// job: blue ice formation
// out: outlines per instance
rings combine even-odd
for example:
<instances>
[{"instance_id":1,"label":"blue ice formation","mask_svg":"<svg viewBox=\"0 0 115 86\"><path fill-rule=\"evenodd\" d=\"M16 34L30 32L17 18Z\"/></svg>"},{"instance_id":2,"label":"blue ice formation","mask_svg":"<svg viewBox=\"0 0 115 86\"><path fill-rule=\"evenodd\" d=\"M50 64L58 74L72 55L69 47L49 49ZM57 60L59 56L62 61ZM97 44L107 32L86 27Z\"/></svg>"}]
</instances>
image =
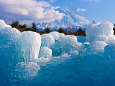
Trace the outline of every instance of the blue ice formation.
<instances>
[{"instance_id":1,"label":"blue ice formation","mask_svg":"<svg viewBox=\"0 0 115 86\"><path fill-rule=\"evenodd\" d=\"M109 22L105 22L100 24L100 25L93 24L88 27L86 31L86 37L78 37L71 35L65 35L61 33L56 32L52 32L48 34L45 34L41 35L38 33L32 32L30 31L26 32L21 32L14 28L8 25L2 20L0 20L0 78L0 86L72 86L70 85L77 86L114 86L115 84L115 53L115 37L113 34L113 24Z\"/></svg>"}]
</instances>

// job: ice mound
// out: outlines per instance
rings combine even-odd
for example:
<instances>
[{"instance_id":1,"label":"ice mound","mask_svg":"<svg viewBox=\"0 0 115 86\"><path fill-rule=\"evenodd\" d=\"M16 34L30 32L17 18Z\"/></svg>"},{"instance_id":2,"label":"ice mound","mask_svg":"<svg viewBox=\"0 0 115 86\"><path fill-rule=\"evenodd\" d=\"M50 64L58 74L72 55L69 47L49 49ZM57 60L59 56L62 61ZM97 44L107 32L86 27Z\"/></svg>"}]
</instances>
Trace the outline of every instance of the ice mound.
<instances>
[{"instance_id":1,"label":"ice mound","mask_svg":"<svg viewBox=\"0 0 115 86\"><path fill-rule=\"evenodd\" d=\"M67 35L66 38L68 44L71 44L77 42L77 38L75 36L71 35Z\"/></svg>"},{"instance_id":2,"label":"ice mound","mask_svg":"<svg viewBox=\"0 0 115 86\"><path fill-rule=\"evenodd\" d=\"M0 27L0 65L3 69L8 70L9 70L12 63L13 63L12 60L16 50L16 43L21 34L17 29L13 28L3 28L1 29Z\"/></svg>"},{"instance_id":3,"label":"ice mound","mask_svg":"<svg viewBox=\"0 0 115 86\"><path fill-rule=\"evenodd\" d=\"M61 33L60 32L58 41L61 41L59 42L64 41L65 41L65 36L66 38L65 34Z\"/></svg>"},{"instance_id":4,"label":"ice mound","mask_svg":"<svg viewBox=\"0 0 115 86\"><path fill-rule=\"evenodd\" d=\"M86 37L89 42L92 42L96 36L96 32L97 26L96 24L91 24L86 30Z\"/></svg>"},{"instance_id":5,"label":"ice mound","mask_svg":"<svg viewBox=\"0 0 115 86\"><path fill-rule=\"evenodd\" d=\"M46 34L42 35L42 46L44 47L48 47L52 49L53 55L54 56L58 56L62 54L67 53L71 50L73 50L77 49L79 52L79 50L82 45L82 44L78 42L76 37L71 35L67 35L67 36L61 33L55 32L51 32L50 34ZM53 33L53 37L51 36Z\"/></svg>"},{"instance_id":6,"label":"ice mound","mask_svg":"<svg viewBox=\"0 0 115 86\"><path fill-rule=\"evenodd\" d=\"M67 55L70 50L75 50L80 51L80 50L82 46L82 44L78 42L76 37L71 35L67 35L67 36L63 34L59 34L59 38L56 42L55 40L55 43L52 49L53 53L53 56L57 56L67 53Z\"/></svg>"},{"instance_id":7,"label":"ice mound","mask_svg":"<svg viewBox=\"0 0 115 86\"><path fill-rule=\"evenodd\" d=\"M21 34L17 29L13 28L2 28L4 29L0 29L0 46L5 48L6 47L10 47L10 45L12 45L15 41L16 43L16 41L20 36Z\"/></svg>"},{"instance_id":8,"label":"ice mound","mask_svg":"<svg viewBox=\"0 0 115 86\"><path fill-rule=\"evenodd\" d=\"M114 32L113 31L113 24L110 22L104 22L98 26L98 35L106 35L108 37L112 37Z\"/></svg>"},{"instance_id":9,"label":"ice mound","mask_svg":"<svg viewBox=\"0 0 115 86\"><path fill-rule=\"evenodd\" d=\"M52 50L50 48L46 47L41 47L39 55L39 58L48 58L52 57Z\"/></svg>"},{"instance_id":10,"label":"ice mound","mask_svg":"<svg viewBox=\"0 0 115 86\"><path fill-rule=\"evenodd\" d=\"M98 40L96 41L101 41L99 40L96 39L97 37L97 36L102 35L109 37L112 37L113 35L113 24L109 22L103 22L105 23L101 23L100 25L93 24L88 27L86 31L86 36L87 34L86 38L87 38L89 42L93 42L95 39Z\"/></svg>"},{"instance_id":11,"label":"ice mound","mask_svg":"<svg viewBox=\"0 0 115 86\"><path fill-rule=\"evenodd\" d=\"M57 40L59 39L59 35L60 33L55 31L54 32L50 32L50 34L55 38L53 39Z\"/></svg>"},{"instance_id":12,"label":"ice mound","mask_svg":"<svg viewBox=\"0 0 115 86\"><path fill-rule=\"evenodd\" d=\"M54 37L50 34L45 34L41 35L41 43L42 41L41 46L44 47L49 47L49 48L53 46L55 42Z\"/></svg>"},{"instance_id":13,"label":"ice mound","mask_svg":"<svg viewBox=\"0 0 115 86\"><path fill-rule=\"evenodd\" d=\"M28 61L26 62L33 60L33 59L37 59L39 55L39 51L41 44L41 36L37 33L29 31L27 32L22 32L22 33L19 39L17 45L18 43L17 47L18 53L18 59L20 59L20 61Z\"/></svg>"},{"instance_id":14,"label":"ice mound","mask_svg":"<svg viewBox=\"0 0 115 86\"><path fill-rule=\"evenodd\" d=\"M5 28L11 27L12 26L5 24L7 23L3 22L5 21L0 19L0 29Z\"/></svg>"},{"instance_id":15,"label":"ice mound","mask_svg":"<svg viewBox=\"0 0 115 86\"><path fill-rule=\"evenodd\" d=\"M78 42L76 37L71 35L67 35L66 38L65 42L66 44L65 48L68 53L68 50L72 50L70 49L75 50L81 51L80 50L80 49L82 45L82 43ZM68 47L67 48L67 46L68 46Z\"/></svg>"}]
</instances>

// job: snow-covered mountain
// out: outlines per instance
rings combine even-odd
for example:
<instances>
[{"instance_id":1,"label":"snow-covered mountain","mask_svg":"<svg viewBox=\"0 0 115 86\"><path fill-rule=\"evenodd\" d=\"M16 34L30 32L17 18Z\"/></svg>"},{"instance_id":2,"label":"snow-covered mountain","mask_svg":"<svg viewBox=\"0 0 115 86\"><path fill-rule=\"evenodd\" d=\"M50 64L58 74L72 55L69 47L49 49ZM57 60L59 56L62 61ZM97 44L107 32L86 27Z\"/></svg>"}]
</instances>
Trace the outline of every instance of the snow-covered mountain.
<instances>
[{"instance_id":1,"label":"snow-covered mountain","mask_svg":"<svg viewBox=\"0 0 115 86\"><path fill-rule=\"evenodd\" d=\"M58 8L53 9L56 11L59 11L59 13L63 13L64 15L62 19L53 21L54 22L46 23L47 22L41 23L37 23L38 27L49 27L53 29L57 29L61 27L64 28L70 27L74 27L78 26L83 27L91 23L91 22L83 17L72 11L68 9L63 9L58 7Z\"/></svg>"}]
</instances>

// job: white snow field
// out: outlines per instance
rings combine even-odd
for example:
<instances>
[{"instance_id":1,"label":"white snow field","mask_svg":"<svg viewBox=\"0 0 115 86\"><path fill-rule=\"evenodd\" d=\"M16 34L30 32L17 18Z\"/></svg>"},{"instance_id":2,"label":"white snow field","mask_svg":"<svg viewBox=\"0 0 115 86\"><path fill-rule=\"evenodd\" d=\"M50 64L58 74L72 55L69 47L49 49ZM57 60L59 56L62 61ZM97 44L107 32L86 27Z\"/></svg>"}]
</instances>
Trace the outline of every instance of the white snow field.
<instances>
[{"instance_id":1,"label":"white snow field","mask_svg":"<svg viewBox=\"0 0 115 86\"><path fill-rule=\"evenodd\" d=\"M0 78L0 86L72 86L114 86L115 84L115 37L113 34L113 24L109 22L105 22L98 25L94 24L91 25L87 28L86 33L86 37L81 36L77 37L73 35L65 35L61 33L56 32L52 32L48 34L45 34L41 35L37 33L29 31L27 32L21 32L14 28L8 25L2 20L0 20Z\"/></svg>"}]
</instances>

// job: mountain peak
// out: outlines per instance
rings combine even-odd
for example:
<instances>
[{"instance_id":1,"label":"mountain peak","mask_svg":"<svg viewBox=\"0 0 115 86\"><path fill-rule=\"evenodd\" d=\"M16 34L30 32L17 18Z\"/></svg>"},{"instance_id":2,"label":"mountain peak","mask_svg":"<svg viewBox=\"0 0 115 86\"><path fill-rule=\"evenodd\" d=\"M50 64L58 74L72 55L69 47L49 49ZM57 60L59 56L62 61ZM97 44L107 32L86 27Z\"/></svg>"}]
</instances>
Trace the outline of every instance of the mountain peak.
<instances>
[{"instance_id":1,"label":"mountain peak","mask_svg":"<svg viewBox=\"0 0 115 86\"><path fill-rule=\"evenodd\" d=\"M70 25L83 27L91 23L90 22L90 21L83 17L79 15L73 11L69 10L68 8L64 9L59 7L57 7L53 10L60 12L58 13L63 13L64 15L62 19L53 21L54 22L46 23L45 22L41 24L37 24L42 27L46 27L46 26L53 29L57 29L61 27L64 28L66 28Z\"/></svg>"}]
</instances>

